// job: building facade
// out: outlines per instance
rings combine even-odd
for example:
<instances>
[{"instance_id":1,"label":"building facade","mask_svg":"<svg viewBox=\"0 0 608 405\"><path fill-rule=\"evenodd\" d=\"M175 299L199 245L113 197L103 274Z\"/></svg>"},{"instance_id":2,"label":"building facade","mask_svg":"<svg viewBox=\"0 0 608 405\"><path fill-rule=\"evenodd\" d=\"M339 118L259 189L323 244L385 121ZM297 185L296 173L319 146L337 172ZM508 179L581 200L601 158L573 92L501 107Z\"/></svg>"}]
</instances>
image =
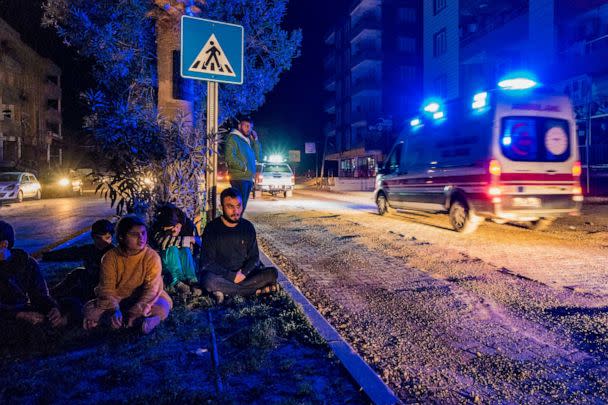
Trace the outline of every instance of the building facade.
<instances>
[{"instance_id":1,"label":"building facade","mask_svg":"<svg viewBox=\"0 0 608 405\"><path fill-rule=\"evenodd\" d=\"M0 19L0 166L36 171L62 164L62 129L61 70L51 61L40 56L20 40L20 35L4 21Z\"/></svg>"},{"instance_id":2,"label":"building facade","mask_svg":"<svg viewBox=\"0 0 608 405\"><path fill-rule=\"evenodd\" d=\"M343 177L374 177L378 164L391 147L404 117L417 104L421 94L422 62L422 13L419 0L356 0L341 2L342 11L333 28L327 36L325 42L328 52L324 62L326 79L324 84L327 96L324 108L327 115L325 130L327 173Z\"/></svg>"},{"instance_id":3,"label":"building facade","mask_svg":"<svg viewBox=\"0 0 608 405\"><path fill-rule=\"evenodd\" d=\"M587 193L596 194L608 192L608 3L604 0L427 0L423 6L424 96L449 99L460 96L471 95L481 90L494 88L499 79L510 72L523 71L533 72L544 85L570 95L577 114L580 153L583 166L583 180Z\"/></svg>"}]
</instances>

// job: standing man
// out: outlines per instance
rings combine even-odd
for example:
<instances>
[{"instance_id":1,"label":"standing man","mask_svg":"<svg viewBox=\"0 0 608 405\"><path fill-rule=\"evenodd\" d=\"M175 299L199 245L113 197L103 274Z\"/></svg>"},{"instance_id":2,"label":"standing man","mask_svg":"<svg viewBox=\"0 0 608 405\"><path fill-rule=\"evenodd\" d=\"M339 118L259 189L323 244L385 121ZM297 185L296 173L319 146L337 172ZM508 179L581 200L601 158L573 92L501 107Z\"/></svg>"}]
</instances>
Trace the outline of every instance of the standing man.
<instances>
[{"instance_id":1,"label":"standing man","mask_svg":"<svg viewBox=\"0 0 608 405\"><path fill-rule=\"evenodd\" d=\"M221 194L222 216L215 219L207 224L203 233L201 259L202 284L209 293L213 294L218 303L222 302L225 295L237 295L244 296L267 293L277 291L277 269L273 267L263 267L260 262L256 233L253 225L245 219L241 218L242 206L241 196L235 188L227 188Z\"/></svg>"},{"instance_id":2,"label":"standing man","mask_svg":"<svg viewBox=\"0 0 608 405\"><path fill-rule=\"evenodd\" d=\"M244 118L239 121L238 129L233 130L229 135L226 141L225 150L225 159L229 173L231 186L237 190L242 197L242 212L244 213L253 185L253 181L256 171L256 163L261 160L262 151L260 142L256 133L253 129L253 121L249 118Z\"/></svg>"}]
</instances>

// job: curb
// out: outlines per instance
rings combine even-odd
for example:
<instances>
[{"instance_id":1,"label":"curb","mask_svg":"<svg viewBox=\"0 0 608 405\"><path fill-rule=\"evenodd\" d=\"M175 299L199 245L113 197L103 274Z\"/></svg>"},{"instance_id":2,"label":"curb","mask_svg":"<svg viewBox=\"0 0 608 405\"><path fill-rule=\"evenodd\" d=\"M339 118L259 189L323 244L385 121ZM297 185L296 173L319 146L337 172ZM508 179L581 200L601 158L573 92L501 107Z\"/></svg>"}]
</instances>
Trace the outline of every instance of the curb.
<instances>
[{"instance_id":1,"label":"curb","mask_svg":"<svg viewBox=\"0 0 608 405\"><path fill-rule=\"evenodd\" d=\"M317 310L312 304L300 291L296 286L292 284L279 267L274 264L271 260L264 252L260 250L260 257L265 266L275 266L279 273L278 281L281 286L300 307L312 325L325 340L330 348L351 376L360 386L363 391L374 404L379 405L400 404L401 402L392 391L363 359L354 350L341 336L336 330Z\"/></svg>"}]
</instances>

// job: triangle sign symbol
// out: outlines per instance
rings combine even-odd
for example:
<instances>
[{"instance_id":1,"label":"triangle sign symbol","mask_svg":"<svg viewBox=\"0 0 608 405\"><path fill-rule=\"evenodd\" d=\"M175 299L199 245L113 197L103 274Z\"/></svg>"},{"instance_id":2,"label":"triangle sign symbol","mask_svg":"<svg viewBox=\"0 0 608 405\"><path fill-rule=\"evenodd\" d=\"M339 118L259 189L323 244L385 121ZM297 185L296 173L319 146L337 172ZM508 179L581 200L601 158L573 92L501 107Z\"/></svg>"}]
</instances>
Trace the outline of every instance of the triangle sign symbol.
<instances>
[{"instance_id":1,"label":"triangle sign symbol","mask_svg":"<svg viewBox=\"0 0 608 405\"><path fill-rule=\"evenodd\" d=\"M192 72L203 73L211 73L217 75L236 77L236 75L219 42L214 34L211 35L188 70Z\"/></svg>"}]
</instances>

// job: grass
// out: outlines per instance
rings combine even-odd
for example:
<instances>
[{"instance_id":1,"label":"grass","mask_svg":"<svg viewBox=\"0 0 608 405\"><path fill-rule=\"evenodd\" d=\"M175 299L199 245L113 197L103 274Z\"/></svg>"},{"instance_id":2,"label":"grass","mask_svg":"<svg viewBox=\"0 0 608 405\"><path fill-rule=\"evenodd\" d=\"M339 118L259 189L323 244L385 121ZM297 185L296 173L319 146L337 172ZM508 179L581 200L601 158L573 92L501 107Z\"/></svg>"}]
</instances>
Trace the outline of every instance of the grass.
<instances>
[{"instance_id":1,"label":"grass","mask_svg":"<svg viewBox=\"0 0 608 405\"><path fill-rule=\"evenodd\" d=\"M89 332L76 328L42 334L34 338L37 342L21 352L10 351L0 346L0 403L163 403L300 403L365 402L340 365L330 354L328 347L287 295L282 292L271 296L246 299L229 297L223 306L215 306L207 296L177 304L168 319L150 335L142 336L136 331L123 330L115 332L101 330ZM219 371L226 389L219 394L215 389L215 374L210 355L211 349L207 310L212 313L220 358ZM71 263L43 263L43 270L51 284L76 264Z\"/></svg>"}]
</instances>

